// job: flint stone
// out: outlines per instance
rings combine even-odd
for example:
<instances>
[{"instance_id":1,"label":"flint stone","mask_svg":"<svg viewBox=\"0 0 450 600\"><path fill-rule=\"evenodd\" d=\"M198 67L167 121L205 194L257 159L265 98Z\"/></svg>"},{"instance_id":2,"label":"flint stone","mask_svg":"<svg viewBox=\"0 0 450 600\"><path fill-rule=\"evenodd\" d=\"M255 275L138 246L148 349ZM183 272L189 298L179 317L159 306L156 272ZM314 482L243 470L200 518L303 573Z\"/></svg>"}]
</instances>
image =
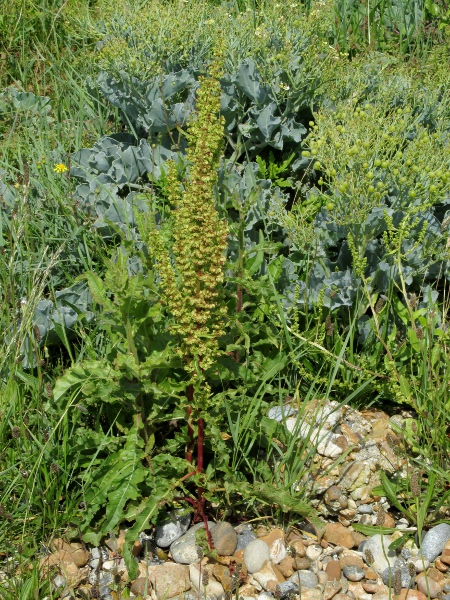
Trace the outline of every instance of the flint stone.
<instances>
[{"instance_id":1,"label":"flint stone","mask_svg":"<svg viewBox=\"0 0 450 600\"><path fill-rule=\"evenodd\" d=\"M171 598L189 590L191 586L189 570L188 566L174 563L167 562L161 565L151 566L147 567L148 573L148 578L152 585L152 587L155 591L158 598Z\"/></svg>"},{"instance_id":2,"label":"flint stone","mask_svg":"<svg viewBox=\"0 0 450 600\"><path fill-rule=\"evenodd\" d=\"M355 565L348 565L344 567L343 572L344 576L350 581L355 582L361 581L365 576L365 570L362 568Z\"/></svg>"},{"instance_id":3,"label":"flint stone","mask_svg":"<svg viewBox=\"0 0 450 600\"><path fill-rule=\"evenodd\" d=\"M196 530L204 528L204 523L198 523L191 528L181 537L173 542L170 547L170 551L174 562L181 564L191 564L199 560L196 541ZM208 521L208 529L211 531L215 524L212 522Z\"/></svg>"},{"instance_id":4,"label":"flint stone","mask_svg":"<svg viewBox=\"0 0 450 600\"><path fill-rule=\"evenodd\" d=\"M173 542L181 537L188 530L192 517L191 513L184 515L177 514L176 512L170 512L167 519L160 525L156 526L155 541L156 545L162 548L168 548Z\"/></svg>"},{"instance_id":5,"label":"flint stone","mask_svg":"<svg viewBox=\"0 0 450 600\"><path fill-rule=\"evenodd\" d=\"M211 529L211 534L215 548L218 554L222 556L227 556L231 555L235 552L237 544L237 534L232 525L227 522L217 522Z\"/></svg>"},{"instance_id":6,"label":"flint stone","mask_svg":"<svg viewBox=\"0 0 450 600\"><path fill-rule=\"evenodd\" d=\"M300 584L301 588L314 588L319 583L318 578L313 572L306 570L299 570L286 581L298 584L299 579L300 577Z\"/></svg>"},{"instance_id":7,"label":"flint stone","mask_svg":"<svg viewBox=\"0 0 450 600\"><path fill-rule=\"evenodd\" d=\"M367 551L371 551L374 561L369 565L381 575L388 567L393 567L396 559L396 554L394 550L389 550L389 546L393 541L391 537L392 536L377 534L364 541L362 550L364 558L367 564ZM361 550L362 543L360 547Z\"/></svg>"},{"instance_id":8,"label":"flint stone","mask_svg":"<svg viewBox=\"0 0 450 600\"><path fill-rule=\"evenodd\" d=\"M397 571L400 571L401 577L401 587L404 588L413 587L414 581L409 572L408 566L402 559L398 559L395 563L393 568L388 567L383 571L382 576L383 583L388 586L393 586L393 580L395 575Z\"/></svg>"},{"instance_id":9,"label":"flint stone","mask_svg":"<svg viewBox=\"0 0 450 600\"><path fill-rule=\"evenodd\" d=\"M437 598L441 594L443 590L443 586L438 582L431 578L423 574L417 577L417 586L418 590L428 597L428 593L430 598Z\"/></svg>"},{"instance_id":10,"label":"flint stone","mask_svg":"<svg viewBox=\"0 0 450 600\"><path fill-rule=\"evenodd\" d=\"M248 545L252 541L257 539L256 534L252 531L248 529L244 529L238 533L237 538L237 545L235 551L236 552L240 550L244 550Z\"/></svg>"},{"instance_id":11,"label":"flint stone","mask_svg":"<svg viewBox=\"0 0 450 600\"><path fill-rule=\"evenodd\" d=\"M264 563L266 561L270 560L270 550L268 545L263 541L259 539L255 539L249 543L246 547L244 551L244 561L246 566L249 573L255 573L260 570Z\"/></svg>"},{"instance_id":12,"label":"flint stone","mask_svg":"<svg viewBox=\"0 0 450 600\"><path fill-rule=\"evenodd\" d=\"M292 594L297 594L299 590L298 584L291 581L285 581L277 585L275 589L275 593L282 599Z\"/></svg>"},{"instance_id":13,"label":"flint stone","mask_svg":"<svg viewBox=\"0 0 450 600\"><path fill-rule=\"evenodd\" d=\"M292 416L296 414L296 410L291 406L285 406L281 407L279 406L275 406L270 408L268 412L268 418L276 421L281 422L287 418Z\"/></svg>"},{"instance_id":14,"label":"flint stone","mask_svg":"<svg viewBox=\"0 0 450 600\"><path fill-rule=\"evenodd\" d=\"M446 523L441 523L430 529L424 536L422 544L422 550L423 556L431 562L440 555L444 548L445 544L450 538L450 526Z\"/></svg>"},{"instance_id":15,"label":"flint stone","mask_svg":"<svg viewBox=\"0 0 450 600\"><path fill-rule=\"evenodd\" d=\"M190 581L194 589L197 590L201 589L202 593L203 591L207 597L219 597L224 594L224 590L223 586L219 582L212 578L210 578L206 587L202 585L202 579L201 581L200 571L194 564L190 564L189 569Z\"/></svg>"}]
</instances>

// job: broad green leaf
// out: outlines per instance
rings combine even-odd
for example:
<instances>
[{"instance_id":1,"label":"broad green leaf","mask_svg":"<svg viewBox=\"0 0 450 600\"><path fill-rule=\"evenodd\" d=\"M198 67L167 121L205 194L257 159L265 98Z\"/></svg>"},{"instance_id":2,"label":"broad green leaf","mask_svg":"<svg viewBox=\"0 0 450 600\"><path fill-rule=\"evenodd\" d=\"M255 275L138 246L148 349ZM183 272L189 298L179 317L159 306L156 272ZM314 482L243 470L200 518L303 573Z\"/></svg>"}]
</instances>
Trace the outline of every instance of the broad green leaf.
<instances>
[{"instance_id":1,"label":"broad green leaf","mask_svg":"<svg viewBox=\"0 0 450 600\"><path fill-rule=\"evenodd\" d=\"M101 278L95 273L91 271L89 271L77 277L75 281L79 281L85 279L87 280L94 301L103 306L107 306L110 304L107 297L106 288Z\"/></svg>"}]
</instances>

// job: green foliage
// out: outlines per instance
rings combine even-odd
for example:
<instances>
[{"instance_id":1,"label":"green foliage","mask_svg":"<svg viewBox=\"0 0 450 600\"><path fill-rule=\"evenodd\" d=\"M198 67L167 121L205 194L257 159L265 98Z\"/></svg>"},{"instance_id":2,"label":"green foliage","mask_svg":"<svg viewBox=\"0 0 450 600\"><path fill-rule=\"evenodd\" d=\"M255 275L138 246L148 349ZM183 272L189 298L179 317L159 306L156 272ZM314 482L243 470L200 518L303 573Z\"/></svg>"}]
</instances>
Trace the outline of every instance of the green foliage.
<instances>
[{"instance_id":1,"label":"green foliage","mask_svg":"<svg viewBox=\"0 0 450 600\"><path fill-rule=\"evenodd\" d=\"M443 2L434 2L430 0L396 0L364 3L357 0L334 0L333 6L337 25L334 32L335 42L342 48L348 51L362 50L366 44L384 51L396 50L402 53L421 52L431 43L438 43L443 40L439 30L446 26L448 17L448 10Z\"/></svg>"}]
</instances>

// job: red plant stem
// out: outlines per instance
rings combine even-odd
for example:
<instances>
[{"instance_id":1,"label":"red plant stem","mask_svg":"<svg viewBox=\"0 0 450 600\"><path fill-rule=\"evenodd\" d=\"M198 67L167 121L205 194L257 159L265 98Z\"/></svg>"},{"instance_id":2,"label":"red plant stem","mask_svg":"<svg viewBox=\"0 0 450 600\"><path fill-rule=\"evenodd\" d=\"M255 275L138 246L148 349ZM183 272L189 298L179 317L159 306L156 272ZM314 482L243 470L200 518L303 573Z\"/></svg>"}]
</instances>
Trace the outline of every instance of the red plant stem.
<instances>
[{"instance_id":1,"label":"red plant stem","mask_svg":"<svg viewBox=\"0 0 450 600\"><path fill-rule=\"evenodd\" d=\"M214 543L209 529L207 517L204 511L199 505L199 501L186 497L174 497L173 501L180 502L184 501L192 505L197 511L199 515L202 519L204 524L208 543L210 550L214 550Z\"/></svg>"},{"instance_id":2,"label":"red plant stem","mask_svg":"<svg viewBox=\"0 0 450 600\"><path fill-rule=\"evenodd\" d=\"M204 449L204 422L203 418L199 418L198 423L197 449L197 473L203 472L203 461L204 455L203 457Z\"/></svg>"},{"instance_id":3,"label":"red plant stem","mask_svg":"<svg viewBox=\"0 0 450 600\"><path fill-rule=\"evenodd\" d=\"M192 384L188 388L187 397L188 401L187 414L188 419L187 422L187 429L188 439L186 449L186 453L185 458L191 465L193 460L194 440L194 431L191 423L192 409L192 404L194 396L194 388Z\"/></svg>"},{"instance_id":4,"label":"red plant stem","mask_svg":"<svg viewBox=\"0 0 450 600\"><path fill-rule=\"evenodd\" d=\"M199 418L198 423L197 450L197 473L203 473L204 444L204 422L203 418ZM197 492L199 507L201 507L201 512L204 516L205 500L203 494L204 490L203 487L199 486Z\"/></svg>"}]
</instances>

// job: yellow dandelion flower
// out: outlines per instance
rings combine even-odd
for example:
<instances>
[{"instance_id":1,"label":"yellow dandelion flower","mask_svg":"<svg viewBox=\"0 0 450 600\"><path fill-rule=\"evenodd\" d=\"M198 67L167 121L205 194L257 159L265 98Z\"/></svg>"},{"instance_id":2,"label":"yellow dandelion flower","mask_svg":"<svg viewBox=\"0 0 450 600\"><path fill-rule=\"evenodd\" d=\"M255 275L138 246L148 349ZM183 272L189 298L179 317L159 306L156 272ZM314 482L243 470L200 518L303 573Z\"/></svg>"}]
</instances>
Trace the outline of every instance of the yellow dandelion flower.
<instances>
[{"instance_id":1,"label":"yellow dandelion flower","mask_svg":"<svg viewBox=\"0 0 450 600\"><path fill-rule=\"evenodd\" d=\"M59 163L54 165L54 172L57 173L64 173L68 171L68 170L67 166L61 163Z\"/></svg>"}]
</instances>

